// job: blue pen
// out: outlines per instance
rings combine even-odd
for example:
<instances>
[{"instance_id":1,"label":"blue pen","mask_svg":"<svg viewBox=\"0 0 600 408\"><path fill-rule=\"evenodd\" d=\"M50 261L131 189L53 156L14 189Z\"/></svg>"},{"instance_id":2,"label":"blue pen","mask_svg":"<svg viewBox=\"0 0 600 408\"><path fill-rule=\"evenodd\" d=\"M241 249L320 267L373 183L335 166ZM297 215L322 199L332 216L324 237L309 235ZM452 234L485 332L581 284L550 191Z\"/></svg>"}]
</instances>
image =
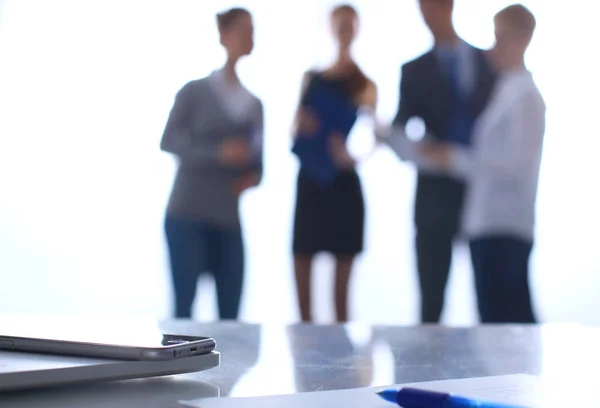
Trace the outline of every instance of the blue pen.
<instances>
[{"instance_id":1,"label":"blue pen","mask_svg":"<svg viewBox=\"0 0 600 408\"><path fill-rule=\"evenodd\" d=\"M400 389L392 389L379 391L377 394L386 401L396 404L403 408L527 408L527 407L503 404L474 400L445 393L428 391L411 388L404 388Z\"/></svg>"}]
</instances>

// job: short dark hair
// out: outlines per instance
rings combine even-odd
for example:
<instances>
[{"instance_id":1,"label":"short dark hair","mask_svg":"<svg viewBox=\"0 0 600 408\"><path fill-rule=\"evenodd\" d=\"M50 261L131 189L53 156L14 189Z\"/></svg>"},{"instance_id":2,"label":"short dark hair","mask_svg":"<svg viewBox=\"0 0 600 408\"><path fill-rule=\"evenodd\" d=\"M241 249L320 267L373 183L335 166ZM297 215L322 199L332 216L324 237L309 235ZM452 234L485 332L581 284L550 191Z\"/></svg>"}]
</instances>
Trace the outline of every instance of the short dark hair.
<instances>
[{"instance_id":1,"label":"short dark hair","mask_svg":"<svg viewBox=\"0 0 600 408\"><path fill-rule=\"evenodd\" d=\"M419 0L420 2L425 1L434 1L442 5L454 6L454 0Z\"/></svg>"},{"instance_id":2,"label":"short dark hair","mask_svg":"<svg viewBox=\"0 0 600 408\"><path fill-rule=\"evenodd\" d=\"M356 8L353 6L349 4L340 4L333 8L332 12L331 10L331 15L334 16L342 12L348 12L357 16L358 16L358 12Z\"/></svg>"},{"instance_id":3,"label":"short dark hair","mask_svg":"<svg viewBox=\"0 0 600 408\"><path fill-rule=\"evenodd\" d=\"M521 4L513 4L503 9L497 13L494 19L496 20L500 19L506 22L526 37L532 37L536 27L536 20L532 12L526 7Z\"/></svg>"},{"instance_id":4,"label":"short dark hair","mask_svg":"<svg viewBox=\"0 0 600 408\"><path fill-rule=\"evenodd\" d=\"M246 16L250 16L251 14L247 9L239 7L235 7L222 12L216 15L217 25L220 30L226 29L232 26L239 17Z\"/></svg>"}]
</instances>

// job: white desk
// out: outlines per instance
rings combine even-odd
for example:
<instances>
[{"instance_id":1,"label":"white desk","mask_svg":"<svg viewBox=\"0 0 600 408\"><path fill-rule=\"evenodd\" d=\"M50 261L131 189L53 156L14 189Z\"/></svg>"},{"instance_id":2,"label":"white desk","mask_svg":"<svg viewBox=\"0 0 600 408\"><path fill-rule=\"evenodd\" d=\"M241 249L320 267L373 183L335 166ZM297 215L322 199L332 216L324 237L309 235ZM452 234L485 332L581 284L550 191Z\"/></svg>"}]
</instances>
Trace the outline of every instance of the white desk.
<instances>
[{"instance_id":1,"label":"white desk","mask_svg":"<svg viewBox=\"0 0 600 408\"><path fill-rule=\"evenodd\" d=\"M344 325L298 325L218 323L203 324L187 321L162 322L161 327L168 332L192 335L209 335L216 339L221 358L221 366L203 372L166 379L139 380L44 391L0 394L0 408L122 408L183 408L177 401L192 401L210 395L238 397L353 388L449 379L481 377L522 373L560 378L565 384L597 379L596 368L600 362L600 330L574 325L547 325L535 326L503 325L456 328L433 326L399 327L355 324Z\"/></svg>"}]
</instances>

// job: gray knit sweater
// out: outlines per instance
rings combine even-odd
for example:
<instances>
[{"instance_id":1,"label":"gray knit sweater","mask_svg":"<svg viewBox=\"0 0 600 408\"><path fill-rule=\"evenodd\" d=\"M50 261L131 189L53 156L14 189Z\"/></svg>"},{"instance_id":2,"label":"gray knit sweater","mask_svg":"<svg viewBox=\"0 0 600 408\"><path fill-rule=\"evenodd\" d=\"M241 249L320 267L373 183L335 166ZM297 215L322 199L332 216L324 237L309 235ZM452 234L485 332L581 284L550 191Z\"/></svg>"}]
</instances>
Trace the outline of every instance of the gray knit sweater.
<instances>
[{"instance_id":1,"label":"gray knit sweater","mask_svg":"<svg viewBox=\"0 0 600 408\"><path fill-rule=\"evenodd\" d=\"M171 194L167 210L168 217L184 220L207 222L219 226L239 228L238 198L233 191L233 184L243 175L251 172L262 173L263 106L259 99L254 96L246 119L234 118L224 104L225 98L219 98L219 92L223 91L211 78L207 77L187 84L178 92L161 141L161 149L176 155L179 160L179 166ZM253 166L243 168L226 166L219 162L218 155L220 144L229 137L248 136L255 158Z\"/></svg>"}]
</instances>

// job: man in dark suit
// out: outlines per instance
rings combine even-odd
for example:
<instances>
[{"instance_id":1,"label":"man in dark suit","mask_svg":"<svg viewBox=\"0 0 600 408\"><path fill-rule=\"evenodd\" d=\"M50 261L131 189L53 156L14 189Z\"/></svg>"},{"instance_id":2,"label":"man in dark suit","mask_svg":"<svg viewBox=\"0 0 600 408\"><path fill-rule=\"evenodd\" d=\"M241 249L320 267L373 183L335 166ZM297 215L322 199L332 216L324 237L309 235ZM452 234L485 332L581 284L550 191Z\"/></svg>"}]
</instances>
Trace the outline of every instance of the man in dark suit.
<instances>
[{"instance_id":1,"label":"man in dark suit","mask_svg":"<svg viewBox=\"0 0 600 408\"><path fill-rule=\"evenodd\" d=\"M452 24L453 0L419 0L422 15L434 38L434 49L402 66L399 107L393 126L403 128L409 119L417 117L424 121L427 140L453 143L468 146L475 121L483 110L489 98L496 78L483 52L460 39ZM416 252L421 298L421 322L426 323L438 323L443 309L445 289L451 264L453 242L459 230L465 187L464 181L439 173L428 172L421 169L418 174L415 204Z\"/></svg>"}]
</instances>

